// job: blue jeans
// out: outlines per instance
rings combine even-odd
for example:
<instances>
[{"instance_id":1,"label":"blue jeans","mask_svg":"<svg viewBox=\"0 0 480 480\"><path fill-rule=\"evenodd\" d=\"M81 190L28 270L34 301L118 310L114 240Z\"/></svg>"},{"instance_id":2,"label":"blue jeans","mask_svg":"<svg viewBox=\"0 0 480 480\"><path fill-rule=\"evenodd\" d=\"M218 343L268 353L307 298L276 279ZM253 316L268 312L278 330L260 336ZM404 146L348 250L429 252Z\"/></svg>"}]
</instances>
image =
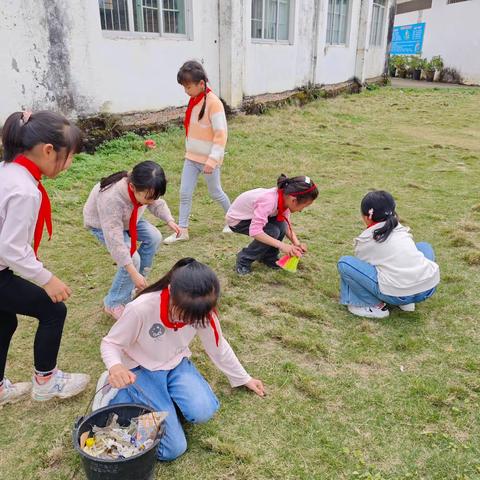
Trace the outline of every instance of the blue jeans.
<instances>
[{"instance_id":1,"label":"blue jeans","mask_svg":"<svg viewBox=\"0 0 480 480\"><path fill-rule=\"evenodd\" d=\"M111 401L110 405L121 403L137 403L144 404L153 408L157 411L164 411L168 412L165 422L165 433L158 446L157 455L158 459L165 461L174 460L185 452L187 448L187 441L177 413L177 407L187 422L198 423L207 422L219 408L219 402L208 383L198 371L189 359L183 358L180 364L172 370L165 370L151 371L139 366L131 371L137 375L135 385L139 385L140 389L131 386L119 391L115 398Z\"/></svg>"},{"instance_id":2,"label":"blue jeans","mask_svg":"<svg viewBox=\"0 0 480 480\"><path fill-rule=\"evenodd\" d=\"M185 159L181 178L180 195L179 220L179 226L183 228L187 228L189 223L189 218L192 205L192 198L199 176L203 171L204 165L200 163ZM220 167L216 167L211 174L204 174L210 196L214 201L218 202L226 213L230 207L230 200L223 190L221 185L220 174Z\"/></svg>"},{"instance_id":3,"label":"blue jeans","mask_svg":"<svg viewBox=\"0 0 480 480\"><path fill-rule=\"evenodd\" d=\"M141 217L137 224L137 235L138 241L142 243L132 257L132 262L141 275L147 276L153 263L153 259L161 244L162 236L157 228ZM132 293L135 287L128 272L124 267L120 267L117 271L108 294L104 299L104 303L106 307L112 308L119 305L125 305L131 301ZM102 229L90 228L91 232L101 243L105 244L105 239ZM128 231L124 231L124 236L125 242L130 250L131 240Z\"/></svg>"},{"instance_id":4,"label":"blue jeans","mask_svg":"<svg viewBox=\"0 0 480 480\"><path fill-rule=\"evenodd\" d=\"M432 296L436 290L435 288L414 295L399 297L385 295L380 292L377 276L377 269L368 263L360 260L353 256L345 256L340 258L338 265L338 269L341 281L340 292L340 303L344 305L350 305L363 307L368 306L375 306L382 302L392 305L403 305L422 302ZM421 242L416 244L418 250L423 253L427 259L434 261L435 257L433 249L431 245L425 242Z\"/></svg>"}]
</instances>

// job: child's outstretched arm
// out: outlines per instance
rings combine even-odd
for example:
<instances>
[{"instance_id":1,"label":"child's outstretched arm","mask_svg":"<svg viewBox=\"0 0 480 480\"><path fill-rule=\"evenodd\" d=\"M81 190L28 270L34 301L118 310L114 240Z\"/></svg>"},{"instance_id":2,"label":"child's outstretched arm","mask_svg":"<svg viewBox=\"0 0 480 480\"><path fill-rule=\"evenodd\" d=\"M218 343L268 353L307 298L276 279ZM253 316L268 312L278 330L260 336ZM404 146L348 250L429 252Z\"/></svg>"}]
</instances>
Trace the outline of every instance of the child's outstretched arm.
<instances>
[{"instance_id":1,"label":"child's outstretched arm","mask_svg":"<svg viewBox=\"0 0 480 480\"><path fill-rule=\"evenodd\" d=\"M165 200L161 199L157 199L153 204L148 206L148 209L153 215L162 220L168 225L168 227L178 235L180 234L180 227L176 224L169 208Z\"/></svg>"},{"instance_id":2,"label":"child's outstretched arm","mask_svg":"<svg viewBox=\"0 0 480 480\"><path fill-rule=\"evenodd\" d=\"M218 345L217 338L213 329L210 325L204 328L197 328L198 333L206 352L212 361L227 377L232 387L245 386L261 397L265 396L265 389L261 380L253 378L248 374L236 356L232 348L222 334L220 325L217 317L214 314L213 317L218 335Z\"/></svg>"}]
</instances>

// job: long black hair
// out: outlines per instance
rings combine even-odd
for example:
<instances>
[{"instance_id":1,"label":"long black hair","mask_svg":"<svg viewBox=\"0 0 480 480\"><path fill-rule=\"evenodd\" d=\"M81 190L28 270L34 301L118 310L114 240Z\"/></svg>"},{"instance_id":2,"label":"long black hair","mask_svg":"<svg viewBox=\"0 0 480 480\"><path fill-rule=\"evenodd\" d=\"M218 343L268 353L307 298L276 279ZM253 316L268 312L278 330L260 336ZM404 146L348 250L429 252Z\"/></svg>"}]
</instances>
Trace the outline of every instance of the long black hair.
<instances>
[{"instance_id":1,"label":"long black hair","mask_svg":"<svg viewBox=\"0 0 480 480\"><path fill-rule=\"evenodd\" d=\"M71 153L79 153L82 141L82 134L79 128L59 113L48 111L39 111L34 113L28 112L16 112L10 115L6 120L2 130L3 160L6 162L12 162L18 155L30 150L39 144L52 144L55 151L58 152L63 148L66 150L65 161Z\"/></svg>"},{"instance_id":2,"label":"long black hair","mask_svg":"<svg viewBox=\"0 0 480 480\"><path fill-rule=\"evenodd\" d=\"M140 292L138 296L148 293L160 291L170 286L170 292L171 304L170 302L171 313L177 320L195 326L200 326L205 327L207 324L207 315L216 307L220 291L220 286L218 278L211 268L197 261L193 258L183 258L176 263L167 274L155 283Z\"/></svg>"},{"instance_id":3,"label":"long black hair","mask_svg":"<svg viewBox=\"0 0 480 480\"><path fill-rule=\"evenodd\" d=\"M362 215L366 216L375 222L386 222L383 226L373 231L373 238L378 242L384 242L389 236L399 223L397 215L395 211L396 205L395 201L392 195L385 191L371 191L364 196L361 203L361 211Z\"/></svg>"},{"instance_id":4,"label":"long black hair","mask_svg":"<svg viewBox=\"0 0 480 480\"><path fill-rule=\"evenodd\" d=\"M130 173L126 171L119 171L107 177L102 178L100 182L100 191L104 191L123 178L127 177L130 183L134 186L137 191L142 192L146 191L150 192L149 199L155 200L164 195L166 191L167 181L164 170L160 165L153 161L147 160L135 165Z\"/></svg>"},{"instance_id":5,"label":"long black hair","mask_svg":"<svg viewBox=\"0 0 480 480\"><path fill-rule=\"evenodd\" d=\"M282 173L277 180L277 187L283 191L287 195L294 195L297 199L299 203L304 203L310 200L315 200L319 195L318 189L310 177L304 176L300 176L288 178Z\"/></svg>"},{"instance_id":6,"label":"long black hair","mask_svg":"<svg viewBox=\"0 0 480 480\"><path fill-rule=\"evenodd\" d=\"M202 119L204 115L206 106L206 91L207 87L208 79L207 75L201 63L195 60L191 60L184 63L179 70L177 74L177 82L183 86L190 83L198 83L203 80L205 83L205 95L202 107L199 113L198 120Z\"/></svg>"}]
</instances>

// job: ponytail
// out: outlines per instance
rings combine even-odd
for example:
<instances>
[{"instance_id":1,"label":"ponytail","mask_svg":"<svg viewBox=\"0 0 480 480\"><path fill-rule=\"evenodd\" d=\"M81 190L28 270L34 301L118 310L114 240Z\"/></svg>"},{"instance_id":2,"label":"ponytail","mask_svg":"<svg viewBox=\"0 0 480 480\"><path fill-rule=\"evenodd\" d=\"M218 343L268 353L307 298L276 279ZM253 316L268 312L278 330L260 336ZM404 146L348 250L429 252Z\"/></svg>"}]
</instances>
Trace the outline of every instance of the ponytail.
<instances>
[{"instance_id":1,"label":"ponytail","mask_svg":"<svg viewBox=\"0 0 480 480\"><path fill-rule=\"evenodd\" d=\"M10 115L6 120L2 130L3 158L4 162L11 162L19 155L33 148L39 144L51 144L56 152L59 152L62 148L66 150L65 161L70 154L79 152L81 148L82 136L80 129L75 125L59 113L47 111L40 111L35 113L27 112L16 112Z\"/></svg>"},{"instance_id":2,"label":"ponytail","mask_svg":"<svg viewBox=\"0 0 480 480\"><path fill-rule=\"evenodd\" d=\"M277 180L277 188L283 191L284 194L294 196L300 204L317 198L319 193L316 184L307 176L300 176L288 178L282 173Z\"/></svg>"},{"instance_id":3,"label":"ponytail","mask_svg":"<svg viewBox=\"0 0 480 480\"><path fill-rule=\"evenodd\" d=\"M385 222L384 225L374 230L373 235L374 240L380 243L384 242L398 225L398 218L395 210L396 206L395 201L392 195L385 191L371 191L362 199L361 206L361 211L362 215L366 216L371 220L378 223L381 222Z\"/></svg>"},{"instance_id":4,"label":"ponytail","mask_svg":"<svg viewBox=\"0 0 480 480\"><path fill-rule=\"evenodd\" d=\"M166 191L167 181L164 170L160 165L153 161L147 160L140 163L134 166L130 174L126 171L120 171L101 179L100 184L100 191L103 192L122 179L127 177L130 183L134 186L137 191L144 192L149 192L148 197L155 200L164 195Z\"/></svg>"},{"instance_id":5,"label":"ponytail","mask_svg":"<svg viewBox=\"0 0 480 480\"><path fill-rule=\"evenodd\" d=\"M207 95L207 85L205 81L205 86L203 103L202 107L199 113L198 120L200 120L203 118L205 111L206 107Z\"/></svg>"}]
</instances>

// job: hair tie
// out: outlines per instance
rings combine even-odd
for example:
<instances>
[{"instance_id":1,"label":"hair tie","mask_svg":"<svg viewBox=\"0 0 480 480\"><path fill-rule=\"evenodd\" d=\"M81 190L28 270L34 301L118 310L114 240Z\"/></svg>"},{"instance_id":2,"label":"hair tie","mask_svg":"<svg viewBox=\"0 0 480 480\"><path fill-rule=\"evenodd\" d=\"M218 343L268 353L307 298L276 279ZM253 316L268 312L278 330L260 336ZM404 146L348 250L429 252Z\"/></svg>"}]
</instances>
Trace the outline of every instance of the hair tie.
<instances>
[{"instance_id":1,"label":"hair tie","mask_svg":"<svg viewBox=\"0 0 480 480\"><path fill-rule=\"evenodd\" d=\"M21 119L22 123L23 121L22 126L27 125L25 124L29 121L32 114L32 111L23 111Z\"/></svg>"},{"instance_id":2,"label":"hair tie","mask_svg":"<svg viewBox=\"0 0 480 480\"><path fill-rule=\"evenodd\" d=\"M385 214L387 217L393 215L393 212L391 211L387 211L389 212L385 212Z\"/></svg>"},{"instance_id":3,"label":"hair tie","mask_svg":"<svg viewBox=\"0 0 480 480\"><path fill-rule=\"evenodd\" d=\"M368 214L368 217L371 221L373 216L374 211L373 207L372 209L371 207L368 212L369 216Z\"/></svg>"}]
</instances>

